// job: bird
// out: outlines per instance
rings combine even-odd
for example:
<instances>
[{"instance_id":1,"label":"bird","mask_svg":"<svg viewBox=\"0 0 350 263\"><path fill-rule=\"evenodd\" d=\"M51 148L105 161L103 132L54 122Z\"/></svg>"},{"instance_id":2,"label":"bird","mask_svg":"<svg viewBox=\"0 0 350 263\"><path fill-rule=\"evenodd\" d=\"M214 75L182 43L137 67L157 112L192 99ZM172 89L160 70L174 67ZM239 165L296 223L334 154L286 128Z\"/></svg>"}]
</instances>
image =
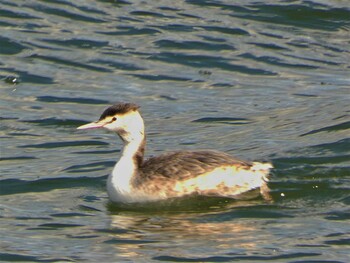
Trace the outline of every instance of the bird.
<instances>
[{"instance_id":1,"label":"bird","mask_svg":"<svg viewBox=\"0 0 350 263\"><path fill-rule=\"evenodd\" d=\"M243 193L259 188L264 199L268 194L269 189L267 184L272 164L268 163L242 161L224 152L213 150L179 150L165 153L146 159L144 158L146 142L145 125L137 104L128 102L114 104L106 108L98 120L76 127L80 130L103 128L116 133L123 142L123 149L120 156L107 180L107 193L112 203L140 203L172 199L195 195L209 197L213 196L236 199Z\"/></svg>"}]
</instances>

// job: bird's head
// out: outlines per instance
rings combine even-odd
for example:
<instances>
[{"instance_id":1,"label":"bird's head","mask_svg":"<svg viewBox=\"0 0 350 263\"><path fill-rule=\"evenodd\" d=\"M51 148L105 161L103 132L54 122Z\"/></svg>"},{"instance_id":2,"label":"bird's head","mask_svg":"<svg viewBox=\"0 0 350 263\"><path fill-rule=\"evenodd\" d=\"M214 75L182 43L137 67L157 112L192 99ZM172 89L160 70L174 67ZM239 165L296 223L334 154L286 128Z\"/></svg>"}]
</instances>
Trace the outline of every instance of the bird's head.
<instances>
[{"instance_id":1,"label":"bird's head","mask_svg":"<svg viewBox=\"0 0 350 263\"><path fill-rule=\"evenodd\" d=\"M131 103L119 103L108 108L103 112L98 121L92 122L78 127L77 129L82 130L89 129L104 128L110 131L116 132L121 138L125 142L131 142L131 141L144 136L144 125L143 120L138 110L139 106L135 104Z\"/></svg>"}]
</instances>

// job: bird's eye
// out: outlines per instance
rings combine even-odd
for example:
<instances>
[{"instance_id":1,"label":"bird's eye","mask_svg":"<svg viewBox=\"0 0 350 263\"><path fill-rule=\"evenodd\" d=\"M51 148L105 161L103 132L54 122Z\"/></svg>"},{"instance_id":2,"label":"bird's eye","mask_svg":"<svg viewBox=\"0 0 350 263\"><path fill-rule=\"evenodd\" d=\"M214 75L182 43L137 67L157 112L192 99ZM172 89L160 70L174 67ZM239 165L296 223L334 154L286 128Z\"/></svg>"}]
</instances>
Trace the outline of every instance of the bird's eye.
<instances>
[{"instance_id":1,"label":"bird's eye","mask_svg":"<svg viewBox=\"0 0 350 263\"><path fill-rule=\"evenodd\" d=\"M117 119L118 118L114 117L112 118L112 122L116 121Z\"/></svg>"}]
</instances>

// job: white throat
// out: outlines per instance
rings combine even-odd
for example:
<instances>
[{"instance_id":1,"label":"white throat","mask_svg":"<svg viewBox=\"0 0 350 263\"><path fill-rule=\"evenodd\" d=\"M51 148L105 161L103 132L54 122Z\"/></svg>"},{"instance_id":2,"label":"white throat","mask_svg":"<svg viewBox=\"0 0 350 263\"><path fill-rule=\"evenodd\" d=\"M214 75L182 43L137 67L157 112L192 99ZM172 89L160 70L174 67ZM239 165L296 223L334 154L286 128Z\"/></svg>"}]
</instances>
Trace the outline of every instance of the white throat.
<instances>
[{"instance_id":1,"label":"white throat","mask_svg":"<svg viewBox=\"0 0 350 263\"><path fill-rule=\"evenodd\" d=\"M124 146L120 160L116 164L111 174L109 175L107 183L107 188L108 194L111 200L117 202L128 202L135 201L138 197L133 188L133 181L138 175L138 167L139 163L137 158L143 158L143 150L145 137L144 134L143 121L141 118L141 123L139 122L140 125L136 125L135 129L127 132L123 134L123 137L128 140L124 140Z\"/></svg>"}]
</instances>

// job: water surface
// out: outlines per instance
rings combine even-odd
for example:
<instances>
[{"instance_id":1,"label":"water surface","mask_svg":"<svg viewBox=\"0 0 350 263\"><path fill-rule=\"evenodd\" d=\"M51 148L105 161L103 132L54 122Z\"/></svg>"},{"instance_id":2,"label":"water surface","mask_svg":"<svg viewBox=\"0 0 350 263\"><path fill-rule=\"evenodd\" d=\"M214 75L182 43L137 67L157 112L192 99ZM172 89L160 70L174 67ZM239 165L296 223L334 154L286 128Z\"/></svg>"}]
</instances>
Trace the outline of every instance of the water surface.
<instances>
[{"instance_id":1,"label":"water surface","mask_svg":"<svg viewBox=\"0 0 350 263\"><path fill-rule=\"evenodd\" d=\"M348 262L349 258L350 119L349 114L350 9L348 1L171 1L53 1L4 1L0 2L1 172L0 184L1 204L1 261L6 262L230 262L235 261L258 262L263 261L286 262ZM221 150L244 159L271 161L275 166L270 184L274 202L267 202L258 197L240 201L212 198L192 198L148 205L125 206L109 204L105 188L106 179L119 155L122 145L116 135L101 131L77 131L75 127L97 119L107 106L118 101L132 101L141 105L148 133L148 156L175 149L211 148Z\"/></svg>"}]
</instances>

